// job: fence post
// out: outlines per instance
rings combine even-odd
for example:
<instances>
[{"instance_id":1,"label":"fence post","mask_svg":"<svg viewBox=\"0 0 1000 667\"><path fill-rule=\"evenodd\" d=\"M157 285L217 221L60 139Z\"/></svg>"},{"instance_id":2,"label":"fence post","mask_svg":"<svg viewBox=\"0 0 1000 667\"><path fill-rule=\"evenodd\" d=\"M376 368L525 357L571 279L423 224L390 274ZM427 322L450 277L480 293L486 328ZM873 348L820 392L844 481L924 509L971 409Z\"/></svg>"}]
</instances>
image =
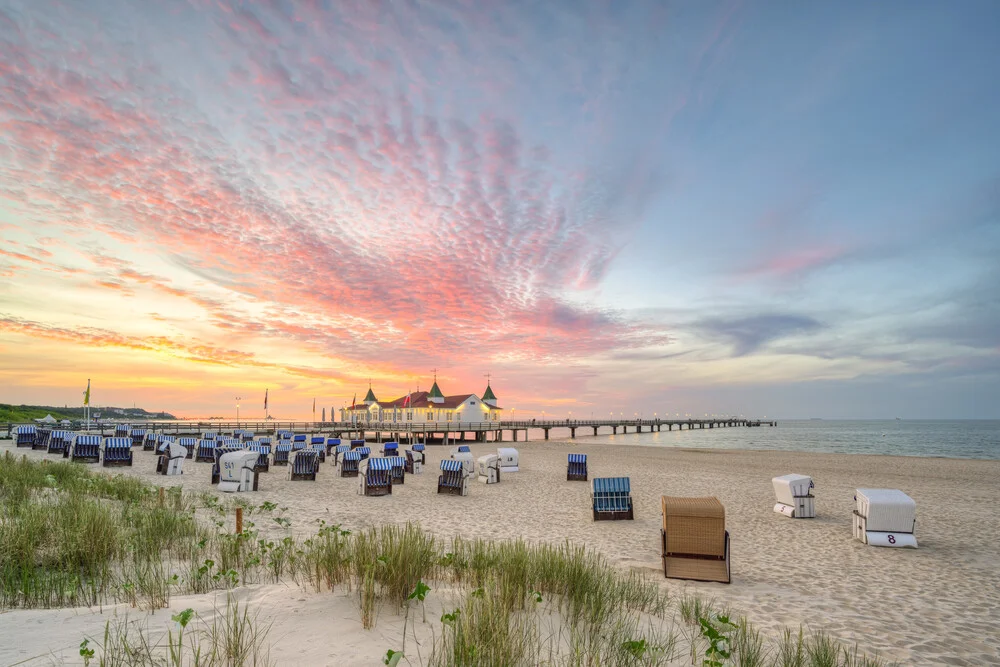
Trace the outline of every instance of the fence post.
<instances>
[{"instance_id":1,"label":"fence post","mask_svg":"<svg viewBox=\"0 0 1000 667\"><path fill-rule=\"evenodd\" d=\"M158 498L159 506L162 508L164 505L165 491L164 487L160 486L158 492Z\"/></svg>"},{"instance_id":2,"label":"fence post","mask_svg":"<svg viewBox=\"0 0 1000 667\"><path fill-rule=\"evenodd\" d=\"M241 534L243 530L243 507L236 507L236 533Z\"/></svg>"}]
</instances>

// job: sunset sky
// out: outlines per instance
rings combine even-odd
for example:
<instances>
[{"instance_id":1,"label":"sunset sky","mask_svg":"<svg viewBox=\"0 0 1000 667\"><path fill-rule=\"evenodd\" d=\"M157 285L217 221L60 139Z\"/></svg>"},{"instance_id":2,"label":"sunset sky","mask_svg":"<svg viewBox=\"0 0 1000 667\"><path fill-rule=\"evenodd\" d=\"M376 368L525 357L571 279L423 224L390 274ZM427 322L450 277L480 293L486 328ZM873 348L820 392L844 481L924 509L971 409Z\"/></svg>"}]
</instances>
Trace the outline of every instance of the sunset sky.
<instances>
[{"instance_id":1,"label":"sunset sky","mask_svg":"<svg viewBox=\"0 0 1000 667\"><path fill-rule=\"evenodd\" d=\"M233 416L238 395L243 416L262 416L265 387L275 416L300 419L363 396L369 381L382 400L429 387L435 367L444 394L483 392L488 372L501 406L525 416L740 414L787 417L1000 417L1000 2L594 2L118 0L0 0L0 402L80 405L88 377L96 405L131 405L188 416Z\"/></svg>"}]
</instances>

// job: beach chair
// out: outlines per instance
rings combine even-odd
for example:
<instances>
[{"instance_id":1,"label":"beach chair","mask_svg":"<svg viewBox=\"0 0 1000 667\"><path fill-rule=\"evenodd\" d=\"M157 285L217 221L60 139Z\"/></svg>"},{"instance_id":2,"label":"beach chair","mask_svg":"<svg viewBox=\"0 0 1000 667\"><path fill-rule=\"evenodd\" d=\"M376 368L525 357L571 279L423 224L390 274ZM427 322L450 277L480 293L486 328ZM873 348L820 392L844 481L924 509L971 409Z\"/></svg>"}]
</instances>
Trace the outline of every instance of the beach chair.
<instances>
[{"instance_id":1,"label":"beach chair","mask_svg":"<svg viewBox=\"0 0 1000 667\"><path fill-rule=\"evenodd\" d=\"M440 463L440 467L441 473L438 479L438 493L457 495L463 496L468 495L468 488L466 482L467 478L463 462L455 459L443 459Z\"/></svg>"},{"instance_id":2,"label":"beach chair","mask_svg":"<svg viewBox=\"0 0 1000 667\"><path fill-rule=\"evenodd\" d=\"M130 425L126 424L117 424L115 428L115 432L114 437L119 438L129 438L131 429Z\"/></svg>"},{"instance_id":3,"label":"beach chair","mask_svg":"<svg viewBox=\"0 0 1000 667\"><path fill-rule=\"evenodd\" d=\"M616 477L614 478L594 478L593 483L593 493L592 497L593 517L594 521L603 520L634 520L633 505L630 493L630 479L626 477Z\"/></svg>"},{"instance_id":4,"label":"beach chair","mask_svg":"<svg viewBox=\"0 0 1000 667\"><path fill-rule=\"evenodd\" d=\"M414 461L420 463L424 466L426 464L425 455L426 457L425 450L426 446L421 443L417 443L412 445L411 449L413 452Z\"/></svg>"},{"instance_id":5,"label":"beach chair","mask_svg":"<svg viewBox=\"0 0 1000 667\"><path fill-rule=\"evenodd\" d=\"M383 457L398 456L398 446L399 448L398 442L387 442L383 444L382 455Z\"/></svg>"},{"instance_id":6,"label":"beach chair","mask_svg":"<svg viewBox=\"0 0 1000 667\"><path fill-rule=\"evenodd\" d=\"M274 448L272 464L278 466L287 466L289 463L289 459L292 448L291 441L280 441Z\"/></svg>"},{"instance_id":7,"label":"beach chair","mask_svg":"<svg viewBox=\"0 0 1000 667\"><path fill-rule=\"evenodd\" d=\"M476 462L471 452L456 452L451 455L451 459L461 462L467 476L471 476L475 474Z\"/></svg>"},{"instance_id":8,"label":"beach chair","mask_svg":"<svg viewBox=\"0 0 1000 667\"><path fill-rule=\"evenodd\" d=\"M516 448L504 447L496 449L500 462L500 466L501 472L515 472L519 471L519 453Z\"/></svg>"},{"instance_id":9,"label":"beach chair","mask_svg":"<svg viewBox=\"0 0 1000 667\"><path fill-rule=\"evenodd\" d=\"M195 462L215 462L215 450L217 445L215 440L204 439L199 440L194 458Z\"/></svg>"},{"instance_id":10,"label":"beach chair","mask_svg":"<svg viewBox=\"0 0 1000 667\"><path fill-rule=\"evenodd\" d=\"M371 451L370 447L365 446L363 447L359 447L352 450L358 452L361 456L362 460L369 458Z\"/></svg>"},{"instance_id":11,"label":"beach chair","mask_svg":"<svg viewBox=\"0 0 1000 667\"><path fill-rule=\"evenodd\" d=\"M292 436L292 450L295 451L305 449L307 441L307 434L297 434Z\"/></svg>"},{"instance_id":12,"label":"beach chair","mask_svg":"<svg viewBox=\"0 0 1000 667\"><path fill-rule=\"evenodd\" d=\"M193 459L195 451L198 446L198 438L187 436L178 438L176 442L186 450L185 457L189 459ZM160 445L161 449L164 445Z\"/></svg>"},{"instance_id":13,"label":"beach chair","mask_svg":"<svg viewBox=\"0 0 1000 667\"><path fill-rule=\"evenodd\" d=\"M404 484L405 480L405 461L404 457L398 456L381 457L388 462L390 466L391 480L392 484Z\"/></svg>"},{"instance_id":14,"label":"beach chair","mask_svg":"<svg viewBox=\"0 0 1000 667\"><path fill-rule=\"evenodd\" d=\"M293 433L292 431L284 430L279 430L275 433L280 445L280 441L286 441L286 440L290 442L292 437Z\"/></svg>"},{"instance_id":15,"label":"beach chair","mask_svg":"<svg viewBox=\"0 0 1000 667\"><path fill-rule=\"evenodd\" d=\"M229 436L221 436L215 440L216 445L220 447L233 448L241 448L242 443L241 438Z\"/></svg>"},{"instance_id":16,"label":"beach chair","mask_svg":"<svg viewBox=\"0 0 1000 667\"><path fill-rule=\"evenodd\" d=\"M350 441L350 445L352 450L366 445L366 440L362 439L354 439Z\"/></svg>"},{"instance_id":17,"label":"beach chair","mask_svg":"<svg viewBox=\"0 0 1000 667\"><path fill-rule=\"evenodd\" d=\"M175 442L167 442L158 457L156 472L166 476L173 476L183 474L183 459L188 458L189 447L183 444L186 441L198 442L195 438L191 438L180 438Z\"/></svg>"},{"instance_id":18,"label":"beach chair","mask_svg":"<svg viewBox=\"0 0 1000 667\"><path fill-rule=\"evenodd\" d=\"M810 477L797 474L790 474L782 476L771 478L777 502L773 508L775 512L792 518L815 518L815 498L811 493L814 483Z\"/></svg>"},{"instance_id":19,"label":"beach chair","mask_svg":"<svg viewBox=\"0 0 1000 667\"><path fill-rule=\"evenodd\" d=\"M321 436L318 436L311 438L309 449L317 452L318 456L318 461L321 463L325 462L326 454L326 445L325 438Z\"/></svg>"},{"instance_id":20,"label":"beach chair","mask_svg":"<svg viewBox=\"0 0 1000 667\"><path fill-rule=\"evenodd\" d=\"M478 481L488 484L498 483L500 480L500 468L498 455L494 454L488 454L483 456L479 457L477 464L478 472Z\"/></svg>"},{"instance_id":21,"label":"beach chair","mask_svg":"<svg viewBox=\"0 0 1000 667\"><path fill-rule=\"evenodd\" d=\"M219 472L217 484L219 492L246 492L258 490L257 454L253 451L246 449L239 449L222 453L218 460Z\"/></svg>"},{"instance_id":22,"label":"beach chair","mask_svg":"<svg viewBox=\"0 0 1000 667\"><path fill-rule=\"evenodd\" d=\"M130 432L129 437L131 438L133 447L140 447L143 445L146 434L149 429L141 428L133 428Z\"/></svg>"},{"instance_id":23,"label":"beach chair","mask_svg":"<svg viewBox=\"0 0 1000 667\"><path fill-rule=\"evenodd\" d=\"M350 445L338 444L340 445L336 445L333 451L334 458L333 462L337 466L341 458L344 454L350 451Z\"/></svg>"},{"instance_id":24,"label":"beach chair","mask_svg":"<svg viewBox=\"0 0 1000 667\"><path fill-rule=\"evenodd\" d=\"M418 474L422 473L422 457L416 456L412 450L407 449L404 453L405 454L404 471L411 474Z\"/></svg>"},{"instance_id":25,"label":"beach chair","mask_svg":"<svg viewBox=\"0 0 1000 667\"><path fill-rule=\"evenodd\" d=\"M211 440L213 441L217 439L219 434L216 432L203 432L201 436L201 440Z\"/></svg>"},{"instance_id":26,"label":"beach chair","mask_svg":"<svg viewBox=\"0 0 1000 667\"><path fill-rule=\"evenodd\" d=\"M74 461L88 463L98 463L100 459L101 436L96 434L92 435L87 434L85 435L76 435L73 439L71 447L71 460Z\"/></svg>"},{"instance_id":27,"label":"beach chair","mask_svg":"<svg viewBox=\"0 0 1000 667\"><path fill-rule=\"evenodd\" d=\"M359 463L359 494L367 496L383 496L392 494L392 477L390 461L386 458L376 458L372 457Z\"/></svg>"},{"instance_id":28,"label":"beach chair","mask_svg":"<svg viewBox=\"0 0 1000 667\"><path fill-rule=\"evenodd\" d=\"M221 458L228 454L245 451L241 446L224 446L216 445L213 452L214 456L213 464L211 474L211 484L215 485L219 483L221 478Z\"/></svg>"},{"instance_id":29,"label":"beach chair","mask_svg":"<svg viewBox=\"0 0 1000 667\"><path fill-rule=\"evenodd\" d=\"M72 438L72 433L70 431L60 430L55 430L51 432L48 445L47 453L63 454L65 452L67 445L67 441Z\"/></svg>"},{"instance_id":30,"label":"beach chair","mask_svg":"<svg viewBox=\"0 0 1000 667\"><path fill-rule=\"evenodd\" d=\"M331 438L326 439L326 450L328 455L333 452L335 448L341 445L341 438Z\"/></svg>"},{"instance_id":31,"label":"beach chair","mask_svg":"<svg viewBox=\"0 0 1000 667\"><path fill-rule=\"evenodd\" d=\"M302 449L295 452L291 465L288 478L292 481L315 481L319 466L319 452L312 449Z\"/></svg>"},{"instance_id":32,"label":"beach chair","mask_svg":"<svg viewBox=\"0 0 1000 667\"><path fill-rule=\"evenodd\" d=\"M577 454L569 453L568 458L567 481L588 481L587 455L583 454Z\"/></svg>"},{"instance_id":33,"label":"beach chair","mask_svg":"<svg viewBox=\"0 0 1000 667\"><path fill-rule=\"evenodd\" d=\"M36 437L32 447L33 450L47 451L48 443L51 433L50 429L39 428L36 433Z\"/></svg>"},{"instance_id":34,"label":"beach chair","mask_svg":"<svg viewBox=\"0 0 1000 667\"><path fill-rule=\"evenodd\" d=\"M262 436L256 439L257 444L264 445L271 447L272 443L272 438L269 436Z\"/></svg>"},{"instance_id":35,"label":"beach chair","mask_svg":"<svg viewBox=\"0 0 1000 667\"><path fill-rule=\"evenodd\" d=\"M881 489L857 488L855 498L855 508L853 512L853 536L864 544L885 547L918 547L915 535L915 501L900 489Z\"/></svg>"},{"instance_id":36,"label":"beach chair","mask_svg":"<svg viewBox=\"0 0 1000 667\"><path fill-rule=\"evenodd\" d=\"M120 436L104 438L103 467L132 466L133 461L131 448L132 444L131 438L127 436Z\"/></svg>"},{"instance_id":37,"label":"beach chair","mask_svg":"<svg viewBox=\"0 0 1000 667\"><path fill-rule=\"evenodd\" d=\"M249 451L253 451L257 453L258 457L255 468L258 473L269 472L269 458L271 451L271 445L258 442L256 443L248 444L245 448Z\"/></svg>"},{"instance_id":38,"label":"beach chair","mask_svg":"<svg viewBox=\"0 0 1000 667\"><path fill-rule=\"evenodd\" d=\"M37 434L37 428L33 425L22 425L15 428L15 441L16 447L33 447Z\"/></svg>"},{"instance_id":39,"label":"beach chair","mask_svg":"<svg viewBox=\"0 0 1000 667\"><path fill-rule=\"evenodd\" d=\"M674 497L662 496L662 513L663 525L661 529L662 557L665 578L670 578L730 583L730 543L729 534L725 527L725 509L716 497Z\"/></svg>"},{"instance_id":40,"label":"beach chair","mask_svg":"<svg viewBox=\"0 0 1000 667\"><path fill-rule=\"evenodd\" d=\"M341 477L356 477L359 473L359 466L361 459L361 455L356 451L349 451L344 453L341 463Z\"/></svg>"},{"instance_id":41,"label":"beach chair","mask_svg":"<svg viewBox=\"0 0 1000 667\"><path fill-rule=\"evenodd\" d=\"M242 432L241 440L243 443L254 442L255 435L253 431L246 430Z\"/></svg>"}]
</instances>

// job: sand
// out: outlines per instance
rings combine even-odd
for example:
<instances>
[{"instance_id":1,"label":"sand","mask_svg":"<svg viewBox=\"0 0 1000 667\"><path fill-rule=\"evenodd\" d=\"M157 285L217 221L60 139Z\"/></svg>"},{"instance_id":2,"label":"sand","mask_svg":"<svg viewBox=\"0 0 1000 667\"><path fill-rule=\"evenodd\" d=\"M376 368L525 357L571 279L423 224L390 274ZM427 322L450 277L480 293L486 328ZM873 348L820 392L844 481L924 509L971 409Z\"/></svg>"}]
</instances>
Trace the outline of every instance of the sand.
<instances>
[{"instance_id":1,"label":"sand","mask_svg":"<svg viewBox=\"0 0 1000 667\"><path fill-rule=\"evenodd\" d=\"M312 533L317 519L355 529L377 524L415 522L444 539L456 536L583 543L620 565L663 577L659 557L660 495L715 495L725 504L732 541L732 585L661 580L671 593L695 592L729 606L769 632L804 624L906 665L1000 665L1000 569L995 549L1000 542L1000 461L987 461L752 451L704 450L597 444L579 440L503 444L519 449L521 472L506 474L498 485L473 484L469 497L436 495L437 463L449 454L446 447L428 446L428 467L422 475L409 475L390 497L358 497L356 478L342 478L331 462L324 463L316 482L290 482L285 468L274 467L262 477L254 502L272 501L285 508L296 535ZM291 585L246 587L240 594L262 604L263 611L274 623L272 656L278 664L377 664L399 634L402 618L384 611L375 630L362 631L353 600L337 594L316 594ZM0 664L66 664L79 664L79 637L100 635L108 615L128 611L123 605L97 610L18 610L0 614ZM878 549L851 539L854 488L858 487L900 488L916 500L918 549ZM565 481L567 452L587 453L591 476L630 476L635 506L635 521L592 522L588 483ZM774 513L771 477L793 471L814 477L818 518L796 521ZM186 461L183 478L157 477L152 453L135 451L135 467L115 470L136 475L156 485L183 484L185 491L210 491L210 464ZM215 596L173 597L170 608L211 611ZM150 626L170 627L167 609L150 616ZM494 451L494 443L469 443L475 456ZM300 633L330 637L329 641L301 642ZM33 458L46 458L45 453L21 451ZM417 632L429 640L429 627ZM6 440L0 450L15 448Z\"/></svg>"}]
</instances>

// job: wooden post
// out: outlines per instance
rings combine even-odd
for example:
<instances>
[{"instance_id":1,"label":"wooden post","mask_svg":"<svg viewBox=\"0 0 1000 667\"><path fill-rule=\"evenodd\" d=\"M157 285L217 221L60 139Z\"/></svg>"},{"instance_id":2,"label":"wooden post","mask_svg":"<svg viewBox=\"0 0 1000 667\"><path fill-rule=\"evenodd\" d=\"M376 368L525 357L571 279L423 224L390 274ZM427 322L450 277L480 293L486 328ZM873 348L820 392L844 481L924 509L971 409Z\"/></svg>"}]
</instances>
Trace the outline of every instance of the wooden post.
<instances>
[{"instance_id":1,"label":"wooden post","mask_svg":"<svg viewBox=\"0 0 1000 667\"><path fill-rule=\"evenodd\" d=\"M241 535L243 528L243 507L236 507L236 533Z\"/></svg>"},{"instance_id":2,"label":"wooden post","mask_svg":"<svg viewBox=\"0 0 1000 667\"><path fill-rule=\"evenodd\" d=\"M164 505L165 493L165 489L161 486L158 491L158 498L159 506L162 508Z\"/></svg>"}]
</instances>

